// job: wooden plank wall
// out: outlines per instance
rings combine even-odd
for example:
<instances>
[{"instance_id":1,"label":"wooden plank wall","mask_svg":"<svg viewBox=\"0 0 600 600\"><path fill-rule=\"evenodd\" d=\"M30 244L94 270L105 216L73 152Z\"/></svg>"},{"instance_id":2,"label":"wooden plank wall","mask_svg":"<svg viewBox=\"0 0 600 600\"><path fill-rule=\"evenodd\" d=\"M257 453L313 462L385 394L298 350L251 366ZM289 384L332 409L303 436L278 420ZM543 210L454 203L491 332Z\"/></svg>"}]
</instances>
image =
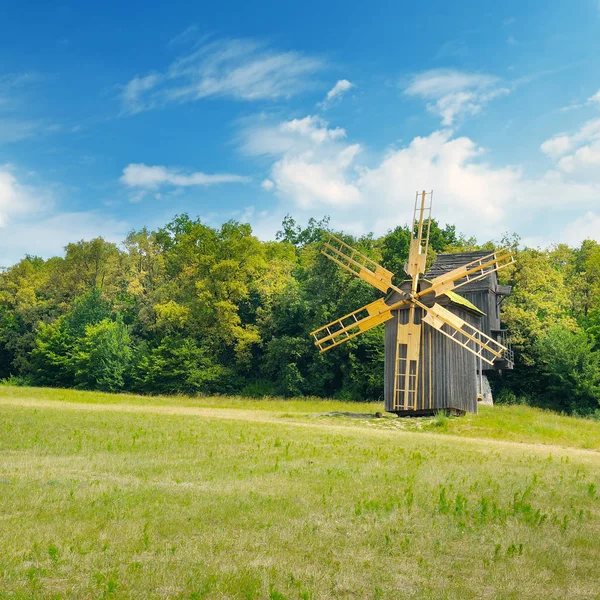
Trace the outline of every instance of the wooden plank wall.
<instances>
[{"instance_id":1,"label":"wooden plank wall","mask_svg":"<svg viewBox=\"0 0 600 600\"><path fill-rule=\"evenodd\" d=\"M460 295L467 299L479 309L486 314L482 317L480 329L489 336L493 336L491 331L500 329L500 323L499 312L497 308L497 298L495 293L487 289L478 291L469 291L460 289Z\"/></svg>"},{"instance_id":2,"label":"wooden plank wall","mask_svg":"<svg viewBox=\"0 0 600 600\"><path fill-rule=\"evenodd\" d=\"M431 413L444 409L453 409L466 412L477 412L477 359L469 352L428 325L424 323L419 370L419 379L417 413ZM393 411L393 400L396 351L396 342L398 319L403 323L407 322L408 310L396 311L397 316L386 323L385 336L384 397L386 410ZM468 311L453 306L452 311L470 324L480 327L480 319ZM431 387L429 376L431 364Z\"/></svg>"}]
</instances>

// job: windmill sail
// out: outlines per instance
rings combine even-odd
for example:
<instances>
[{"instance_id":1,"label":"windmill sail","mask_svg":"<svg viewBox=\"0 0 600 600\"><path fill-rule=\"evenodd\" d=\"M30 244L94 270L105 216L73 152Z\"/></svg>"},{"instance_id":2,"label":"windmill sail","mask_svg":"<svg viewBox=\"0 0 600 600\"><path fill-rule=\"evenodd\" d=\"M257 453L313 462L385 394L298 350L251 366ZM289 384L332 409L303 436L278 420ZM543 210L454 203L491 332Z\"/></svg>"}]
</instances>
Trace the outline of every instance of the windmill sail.
<instances>
[{"instance_id":1,"label":"windmill sail","mask_svg":"<svg viewBox=\"0 0 600 600\"><path fill-rule=\"evenodd\" d=\"M310 335L315 339L315 345L319 348L322 353L363 333L392 318L392 314L390 308L382 298L361 308L314 331Z\"/></svg>"},{"instance_id":2,"label":"windmill sail","mask_svg":"<svg viewBox=\"0 0 600 600\"><path fill-rule=\"evenodd\" d=\"M422 320L450 339L489 364L493 365L494 360L500 358L506 350L504 346L485 334L456 315L438 304L436 304L428 309L426 314Z\"/></svg>"},{"instance_id":3,"label":"windmill sail","mask_svg":"<svg viewBox=\"0 0 600 600\"><path fill-rule=\"evenodd\" d=\"M504 248L477 259L441 275L433 279L430 287L420 292L418 297L434 292L437 296L448 291L452 291L464 285L481 279L512 264L515 260L512 252L508 249Z\"/></svg>"},{"instance_id":4,"label":"windmill sail","mask_svg":"<svg viewBox=\"0 0 600 600\"><path fill-rule=\"evenodd\" d=\"M431 223L431 215L433 192L427 194L424 190L422 193L417 192L415 202L411 238L408 261L405 266L405 271L412 279L412 292L415 293L417 289L419 274L424 274L428 248Z\"/></svg>"},{"instance_id":5,"label":"windmill sail","mask_svg":"<svg viewBox=\"0 0 600 600\"><path fill-rule=\"evenodd\" d=\"M356 275L379 290L385 293L392 285L392 281L393 273L387 270L383 267L359 252L338 238L330 234L321 252L331 260L335 262L351 273Z\"/></svg>"}]
</instances>

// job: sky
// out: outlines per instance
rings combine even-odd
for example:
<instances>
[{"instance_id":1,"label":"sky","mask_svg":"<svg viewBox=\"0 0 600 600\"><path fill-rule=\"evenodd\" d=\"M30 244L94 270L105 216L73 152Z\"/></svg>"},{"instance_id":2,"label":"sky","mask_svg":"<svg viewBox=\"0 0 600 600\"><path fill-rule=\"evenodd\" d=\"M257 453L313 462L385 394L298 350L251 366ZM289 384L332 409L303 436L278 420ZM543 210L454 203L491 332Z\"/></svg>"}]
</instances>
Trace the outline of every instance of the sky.
<instances>
[{"instance_id":1,"label":"sky","mask_svg":"<svg viewBox=\"0 0 600 600\"><path fill-rule=\"evenodd\" d=\"M483 241L514 233L532 247L600 238L600 0L458 1L401 2L397 0L272 2L268 0L203 2L62 2L4 2L0 19L0 266L10 266L28 253L45 257L62 254L66 243L100 236L118 243L133 229L161 227L183 211L214 227L230 219L250 223L260 239L273 239L287 213L303 224L311 217L330 216L332 228L359 235L371 232L379 235L410 221L416 190L434 190L433 215L441 224L454 223L459 231Z\"/></svg>"}]
</instances>

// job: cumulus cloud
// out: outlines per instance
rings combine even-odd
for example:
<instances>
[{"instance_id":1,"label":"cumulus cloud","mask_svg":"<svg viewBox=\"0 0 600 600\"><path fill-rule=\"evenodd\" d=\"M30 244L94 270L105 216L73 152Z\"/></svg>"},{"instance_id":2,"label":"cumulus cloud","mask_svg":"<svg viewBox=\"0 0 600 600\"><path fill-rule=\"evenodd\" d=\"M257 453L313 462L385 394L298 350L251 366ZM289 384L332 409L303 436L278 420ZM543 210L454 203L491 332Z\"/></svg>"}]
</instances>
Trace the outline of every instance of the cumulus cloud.
<instances>
[{"instance_id":1,"label":"cumulus cloud","mask_svg":"<svg viewBox=\"0 0 600 600\"><path fill-rule=\"evenodd\" d=\"M289 151L298 154L304 151L311 151L317 147L346 138L346 131L340 127L330 128L325 120L317 116L309 115L303 118L275 123L261 119L247 122L242 138L242 148L245 153L251 155L269 155L276 156Z\"/></svg>"},{"instance_id":2,"label":"cumulus cloud","mask_svg":"<svg viewBox=\"0 0 600 600\"><path fill-rule=\"evenodd\" d=\"M358 184L366 197L384 207L384 214L378 217L375 227L380 230L392 219L408 220L411 198L416 190L425 187L440 191L436 196L436 217L446 222L458 222L472 230L478 223L490 231L503 221L507 207L506 200L519 178L519 171L513 168L495 169L482 160L482 150L468 137L453 137L447 129L422 137L417 137L407 146L390 152L378 165L361 173Z\"/></svg>"},{"instance_id":3,"label":"cumulus cloud","mask_svg":"<svg viewBox=\"0 0 600 600\"><path fill-rule=\"evenodd\" d=\"M287 155L273 165L271 172L271 177L279 194L292 199L294 203L302 209L309 209L321 205L333 207L348 207L361 202L361 192L355 185L348 181L348 171L361 147L356 144L345 148L327 158L321 157L314 153L308 153L297 155Z\"/></svg>"},{"instance_id":4,"label":"cumulus cloud","mask_svg":"<svg viewBox=\"0 0 600 600\"><path fill-rule=\"evenodd\" d=\"M50 203L45 193L40 194L30 186L25 185L19 182L13 170L10 165L0 166L0 228L6 228L11 222L12 218L25 216L33 212L45 210ZM2 235L7 234L4 230Z\"/></svg>"},{"instance_id":5,"label":"cumulus cloud","mask_svg":"<svg viewBox=\"0 0 600 600\"><path fill-rule=\"evenodd\" d=\"M7 267L23 258L27 254L41 256L45 258L63 254L64 247L69 243L82 239L89 240L100 236L108 241L117 243L123 240L130 228L126 222L120 220L109 218L97 211L82 211L78 212L60 212L42 215L32 215L28 218L16 221L3 231L0 237L0 267Z\"/></svg>"},{"instance_id":6,"label":"cumulus cloud","mask_svg":"<svg viewBox=\"0 0 600 600\"><path fill-rule=\"evenodd\" d=\"M169 185L174 187L207 186L225 183L245 183L249 181L248 177L226 173L218 174L208 174L201 172L195 172L186 174L176 169L159 166L149 166L142 163L130 163L123 171L120 181L128 187L150 190L155 190L164 185Z\"/></svg>"},{"instance_id":7,"label":"cumulus cloud","mask_svg":"<svg viewBox=\"0 0 600 600\"><path fill-rule=\"evenodd\" d=\"M247 126L242 139L242 148L248 154L258 156L268 156L275 159L265 189L274 191L282 198L287 198L303 209L308 209L319 205L330 206L352 205L360 202L360 191L348 181L348 175L360 150L360 144L345 144L346 131L341 128L330 128L327 122L319 117L310 115L302 119L295 119L278 123L255 122Z\"/></svg>"},{"instance_id":8,"label":"cumulus cloud","mask_svg":"<svg viewBox=\"0 0 600 600\"><path fill-rule=\"evenodd\" d=\"M571 245L579 245L584 239L592 239L600 241L600 214L591 211L576 219L565 227L563 234L563 241Z\"/></svg>"},{"instance_id":9,"label":"cumulus cloud","mask_svg":"<svg viewBox=\"0 0 600 600\"><path fill-rule=\"evenodd\" d=\"M550 157L558 161L557 165L560 170L572 177L578 175L588 180L595 180L600 181L600 118L587 121L579 130L572 134L558 134L542 143L541 150Z\"/></svg>"},{"instance_id":10,"label":"cumulus cloud","mask_svg":"<svg viewBox=\"0 0 600 600\"><path fill-rule=\"evenodd\" d=\"M558 164L559 168L565 172L571 174L578 172L589 171L589 178L593 177L600 180L600 138L592 143L578 148L573 154L562 157Z\"/></svg>"},{"instance_id":11,"label":"cumulus cloud","mask_svg":"<svg viewBox=\"0 0 600 600\"><path fill-rule=\"evenodd\" d=\"M474 115L480 112L486 104L496 97L510 93L510 89L500 84L500 80L496 77L484 74L462 72L454 69L436 69L417 74L403 90L408 95L422 98L428 102L427 107L430 112L439 116L444 126L451 126L458 120Z\"/></svg>"},{"instance_id":12,"label":"cumulus cloud","mask_svg":"<svg viewBox=\"0 0 600 600\"><path fill-rule=\"evenodd\" d=\"M241 101L272 100L295 95L311 86L311 79L324 65L320 59L306 56L294 51L279 51L252 40L235 39L231 40L219 40L204 44L193 52L177 59L164 71L134 77L122 88L121 97L124 113L135 113L173 103L187 102L210 97L229 97Z\"/></svg>"},{"instance_id":13,"label":"cumulus cloud","mask_svg":"<svg viewBox=\"0 0 600 600\"><path fill-rule=\"evenodd\" d=\"M25 177L18 174L14 167L0 165L0 267L7 267L29 254L46 257L61 254L64 246L75 239L89 239L101 235L111 241L121 241L129 228L124 222L108 218L96 211L62 212L57 208L58 204L48 190L48 186L33 185L22 181Z\"/></svg>"},{"instance_id":14,"label":"cumulus cloud","mask_svg":"<svg viewBox=\"0 0 600 600\"><path fill-rule=\"evenodd\" d=\"M263 188L279 197L279 215L292 211L298 218L330 214L334 226L358 234L373 232L381 234L397 225L409 222L412 216L412 200L417 189L434 189L435 217L442 223L454 223L467 234L483 239L498 238L505 231L525 232L542 228L548 243L566 238L565 225L576 214L591 210L600 198L600 180L591 172L571 171L557 158L554 167L538 177L527 177L518 166L495 166L486 161L486 153L475 141L465 136L457 136L449 129L438 130L426 136L419 136L404 146L390 150L377 160L362 151L361 145L347 140L347 132L332 127L321 119L312 116L295 120L303 126L290 126L291 121L275 124L261 120L246 129L244 150L272 160ZM596 165L592 154L576 156L577 164ZM276 224L277 219L272 215L268 222ZM264 230L265 220L257 225Z\"/></svg>"},{"instance_id":15,"label":"cumulus cloud","mask_svg":"<svg viewBox=\"0 0 600 600\"><path fill-rule=\"evenodd\" d=\"M453 138L449 130L436 131L429 136L416 138L406 147L389 152L375 166L369 167L359 162L361 145L346 141L346 131L331 127L322 119L310 116L274 125L257 125L247 131L246 151L272 156L274 160L270 169L267 189L273 191L286 205L290 203L300 211L319 209L335 213L350 209L357 218L363 219L365 231L372 229L380 233L395 222L406 222L410 211L410 197L425 184L444 190L444 199L437 212L451 221L459 214L472 225L483 220L492 227L503 219L507 192L520 177L518 170L510 168L495 170L480 160L483 151L467 137Z\"/></svg>"},{"instance_id":16,"label":"cumulus cloud","mask_svg":"<svg viewBox=\"0 0 600 600\"><path fill-rule=\"evenodd\" d=\"M576 132L571 135L563 133L554 136L542 143L541 150L546 154L554 158L558 157L565 154L586 143L600 139L600 118L596 118L588 121Z\"/></svg>"}]
</instances>

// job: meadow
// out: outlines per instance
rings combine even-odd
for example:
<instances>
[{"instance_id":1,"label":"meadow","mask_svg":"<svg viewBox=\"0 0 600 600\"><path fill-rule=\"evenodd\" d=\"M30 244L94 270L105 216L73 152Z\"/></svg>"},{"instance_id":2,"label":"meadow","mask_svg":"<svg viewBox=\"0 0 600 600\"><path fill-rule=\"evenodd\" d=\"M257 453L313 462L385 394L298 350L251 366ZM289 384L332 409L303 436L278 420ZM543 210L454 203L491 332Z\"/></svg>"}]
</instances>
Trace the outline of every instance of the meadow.
<instances>
[{"instance_id":1,"label":"meadow","mask_svg":"<svg viewBox=\"0 0 600 600\"><path fill-rule=\"evenodd\" d=\"M241 599L400 598L597 598L600 581L600 423L524 407L482 407L480 414L461 418L398 419L373 417L382 405L313 400L247 400L239 398L144 397L61 390L0 386L0 598L237 598Z\"/></svg>"}]
</instances>

